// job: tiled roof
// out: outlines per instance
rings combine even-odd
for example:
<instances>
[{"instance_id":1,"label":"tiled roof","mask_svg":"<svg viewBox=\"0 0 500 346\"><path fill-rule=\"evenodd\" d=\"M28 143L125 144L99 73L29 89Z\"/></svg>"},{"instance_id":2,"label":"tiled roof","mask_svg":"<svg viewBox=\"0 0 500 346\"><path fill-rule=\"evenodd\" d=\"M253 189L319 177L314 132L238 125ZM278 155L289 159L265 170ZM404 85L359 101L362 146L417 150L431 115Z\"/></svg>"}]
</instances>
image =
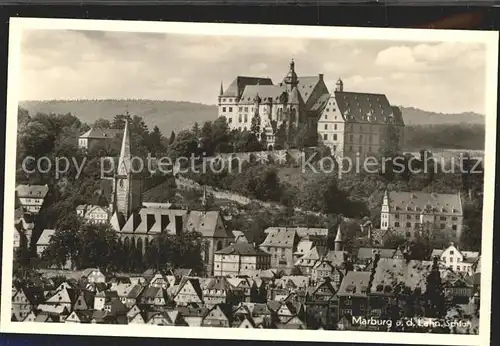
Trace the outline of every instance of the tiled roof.
<instances>
[{"instance_id":1,"label":"tiled roof","mask_svg":"<svg viewBox=\"0 0 500 346\"><path fill-rule=\"evenodd\" d=\"M85 215L87 214L96 212L97 213L107 213L107 209L106 207L102 207L98 205L80 205L75 209L78 211L84 211Z\"/></svg>"},{"instance_id":2,"label":"tiled roof","mask_svg":"<svg viewBox=\"0 0 500 346\"><path fill-rule=\"evenodd\" d=\"M339 109L347 121L356 122L362 122L378 124L383 124L388 123L392 120L395 125L403 125L401 114L401 112L394 113L393 107L390 104L386 96L382 94L361 93L353 92L335 91L334 94Z\"/></svg>"},{"instance_id":3,"label":"tiled roof","mask_svg":"<svg viewBox=\"0 0 500 346\"><path fill-rule=\"evenodd\" d=\"M97 139L114 138L118 135L122 134L123 130L119 129L107 129L97 128L93 128L81 135L80 138L90 138Z\"/></svg>"},{"instance_id":4,"label":"tiled roof","mask_svg":"<svg viewBox=\"0 0 500 346\"><path fill-rule=\"evenodd\" d=\"M313 228L301 227L297 227L296 229L297 235L301 238L308 236L320 236L327 237L329 232L328 228Z\"/></svg>"},{"instance_id":5,"label":"tiled roof","mask_svg":"<svg viewBox=\"0 0 500 346\"><path fill-rule=\"evenodd\" d=\"M326 93L324 94L323 94L319 97L317 99L312 105L309 110L312 111L317 112L319 113L323 111L327 104L329 99L330 99L331 95L327 93Z\"/></svg>"},{"instance_id":6,"label":"tiled roof","mask_svg":"<svg viewBox=\"0 0 500 346\"><path fill-rule=\"evenodd\" d=\"M326 254L325 259L335 266L340 267L344 264L346 260L347 252L345 251L337 251L331 250Z\"/></svg>"},{"instance_id":7,"label":"tiled roof","mask_svg":"<svg viewBox=\"0 0 500 346\"><path fill-rule=\"evenodd\" d=\"M229 291L233 288L231 284L229 283L225 277L214 277L207 286L206 289L209 290L214 290Z\"/></svg>"},{"instance_id":8,"label":"tiled roof","mask_svg":"<svg viewBox=\"0 0 500 346\"><path fill-rule=\"evenodd\" d=\"M43 230L37 242L37 246L41 246L48 245L52 236L55 234L55 230L53 229L47 229Z\"/></svg>"},{"instance_id":9,"label":"tiled roof","mask_svg":"<svg viewBox=\"0 0 500 346\"><path fill-rule=\"evenodd\" d=\"M298 77L298 83L297 87L305 103L307 103L312 94L313 91L316 86L320 81L320 76L318 75L316 76L302 76Z\"/></svg>"},{"instance_id":10,"label":"tiled roof","mask_svg":"<svg viewBox=\"0 0 500 346\"><path fill-rule=\"evenodd\" d=\"M364 260L373 259L376 254L380 255L381 258L392 258L396 252L397 250L393 249L377 248L365 248L361 247L363 248L359 248L358 252L357 257L360 260Z\"/></svg>"},{"instance_id":11,"label":"tiled roof","mask_svg":"<svg viewBox=\"0 0 500 346\"><path fill-rule=\"evenodd\" d=\"M273 83L270 78L256 77L237 76L222 95L224 97L237 97L242 94L244 89L248 86L257 85L257 84L262 85L272 85ZM252 98L256 95L253 93Z\"/></svg>"},{"instance_id":12,"label":"tiled roof","mask_svg":"<svg viewBox=\"0 0 500 346\"><path fill-rule=\"evenodd\" d=\"M236 244L232 244L227 247L216 252L216 254L228 254L226 255L233 254L243 256L272 256L266 252L254 247L252 244L238 243L234 243Z\"/></svg>"},{"instance_id":13,"label":"tiled roof","mask_svg":"<svg viewBox=\"0 0 500 346\"><path fill-rule=\"evenodd\" d=\"M373 275L373 279L371 283L371 293L377 293L381 294L386 293L391 293L398 286L403 286L408 288L412 291L420 287L421 293L425 293L427 285L427 278L432 268L432 263L428 261L424 262L414 260L408 261L404 259L397 259L381 258L376 264Z\"/></svg>"},{"instance_id":14,"label":"tiled roof","mask_svg":"<svg viewBox=\"0 0 500 346\"><path fill-rule=\"evenodd\" d=\"M421 212L428 210L441 214L458 215L456 216L462 215L462 206L460 194L446 194L428 193L417 191L419 192L396 192L390 191L388 194L390 208L392 212Z\"/></svg>"},{"instance_id":15,"label":"tiled roof","mask_svg":"<svg viewBox=\"0 0 500 346\"><path fill-rule=\"evenodd\" d=\"M337 294L341 296L359 296L364 297L367 295L371 272L349 271L343 279Z\"/></svg>"},{"instance_id":16,"label":"tiled roof","mask_svg":"<svg viewBox=\"0 0 500 346\"><path fill-rule=\"evenodd\" d=\"M31 198L44 198L48 192L49 188L48 189L48 185L37 185L23 184L19 184L21 185L17 185L16 190L17 197L22 198L26 197Z\"/></svg>"},{"instance_id":17,"label":"tiled roof","mask_svg":"<svg viewBox=\"0 0 500 346\"><path fill-rule=\"evenodd\" d=\"M209 211L205 212L199 211L191 211L188 216L187 225L188 230L192 231L196 231L201 233L203 237L232 237L232 234L223 227L223 229L219 229L218 225L220 220L222 222L222 217L219 211Z\"/></svg>"},{"instance_id":18,"label":"tiled roof","mask_svg":"<svg viewBox=\"0 0 500 346\"><path fill-rule=\"evenodd\" d=\"M300 240L297 246L297 250L293 253L299 255L303 255L309 252L314 246L314 242L310 240Z\"/></svg>"},{"instance_id":19,"label":"tiled roof","mask_svg":"<svg viewBox=\"0 0 500 346\"><path fill-rule=\"evenodd\" d=\"M264 241L261 245L261 247L266 246L276 247L293 248L297 238L295 229L279 228L274 228L266 230L267 236Z\"/></svg>"},{"instance_id":20,"label":"tiled roof","mask_svg":"<svg viewBox=\"0 0 500 346\"><path fill-rule=\"evenodd\" d=\"M240 99L239 104L253 104L255 96L258 94L261 99L261 103L264 104L269 101L271 101L274 103L279 103L280 97L284 92L286 92L284 88L278 85L250 85L246 86Z\"/></svg>"}]
</instances>

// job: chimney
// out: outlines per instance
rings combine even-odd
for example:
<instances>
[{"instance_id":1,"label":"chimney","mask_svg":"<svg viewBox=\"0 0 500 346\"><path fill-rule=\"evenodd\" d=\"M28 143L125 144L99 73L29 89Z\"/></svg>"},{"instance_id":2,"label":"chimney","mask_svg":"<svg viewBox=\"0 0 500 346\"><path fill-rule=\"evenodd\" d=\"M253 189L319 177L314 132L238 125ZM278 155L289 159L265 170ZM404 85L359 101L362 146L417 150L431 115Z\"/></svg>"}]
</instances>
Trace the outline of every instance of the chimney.
<instances>
[{"instance_id":1,"label":"chimney","mask_svg":"<svg viewBox=\"0 0 500 346\"><path fill-rule=\"evenodd\" d=\"M322 81L323 81L324 74L320 73L319 76L319 80Z\"/></svg>"}]
</instances>

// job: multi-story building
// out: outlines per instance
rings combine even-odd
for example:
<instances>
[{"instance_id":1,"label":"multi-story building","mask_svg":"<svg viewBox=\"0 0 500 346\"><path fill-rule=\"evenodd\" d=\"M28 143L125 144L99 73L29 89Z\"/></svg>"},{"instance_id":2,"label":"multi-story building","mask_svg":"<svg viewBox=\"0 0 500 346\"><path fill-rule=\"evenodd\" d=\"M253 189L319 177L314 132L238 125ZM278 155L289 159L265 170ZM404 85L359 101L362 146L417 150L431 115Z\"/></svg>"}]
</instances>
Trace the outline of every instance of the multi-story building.
<instances>
[{"instance_id":1,"label":"multi-story building","mask_svg":"<svg viewBox=\"0 0 500 346\"><path fill-rule=\"evenodd\" d=\"M346 156L353 157L358 153L361 158L378 152L391 125L397 137L399 146L403 141L404 122L401 111L398 107L391 106L386 96L381 94L350 92L344 91L344 83L340 78L336 83L334 92L330 94L322 110L318 123L318 132L323 144L328 145L336 157L342 157Z\"/></svg>"},{"instance_id":2,"label":"multi-story building","mask_svg":"<svg viewBox=\"0 0 500 346\"><path fill-rule=\"evenodd\" d=\"M441 263L445 265L446 268L449 268L456 272L463 273L467 275L474 275L474 265L476 264L479 257L479 252L469 251L463 251L459 250L457 246L452 243L444 250L434 249L432 253L432 257L436 256L440 258Z\"/></svg>"},{"instance_id":3,"label":"multi-story building","mask_svg":"<svg viewBox=\"0 0 500 346\"><path fill-rule=\"evenodd\" d=\"M214 253L214 275L219 276L227 276L250 275L257 270L268 270L271 266L271 254L254 247L252 244L236 243Z\"/></svg>"},{"instance_id":4,"label":"multi-story building","mask_svg":"<svg viewBox=\"0 0 500 346\"><path fill-rule=\"evenodd\" d=\"M269 148L274 147L276 130L284 122L297 128L302 125L310 129L316 129L322 103L319 100L327 98L328 90L324 82L322 73L315 76L298 76L295 71L295 64L292 59L288 73L280 84L274 84L270 78L237 76L226 90L221 86L218 100L219 116L226 117L230 129L250 130L253 116L259 116L261 121L261 139L265 139Z\"/></svg>"},{"instance_id":5,"label":"multi-story building","mask_svg":"<svg viewBox=\"0 0 500 346\"><path fill-rule=\"evenodd\" d=\"M87 222L93 224L106 224L109 219L109 212L106 207L102 207L98 205L80 205L76 207L77 215L83 218Z\"/></svg>"},{"instance_id":6,"label":"multi-story building","mask_svg":"<svg viewBox=\"0 0 500 346\"><path fill-rule=\"evenodd\" d=\"M271 256L271 268L282 269L290 272L294 266L294 252L295 254L299 242L299 238L296 233L296 229L280 228L275 228L268 230L266 230L267 236L259 248L272 255Z\"/></svg>"},{"instance_id":7,"label":"multi-story building","mask_svg":"<svg viewBox=\"0 0 500 346\"><path fill-rule=\"evenodd\" d=\"M386 191L383 200L381 214L381 229L386 230L390 229L409 239L413 239L418 234L425 231L430 227L431 230L437 229L449 233L450 238L459 241L461 235L463 224L463 214L462 203L460 193L454 194L443 194L419 192L398 192Z\"/></svg>"},{"instance_id":8,"label":"multi-story building","mask_svg":"<svg viewBox=\"0 0 500 346\"><path fill-rule=\"evenodd\" d=\"M42 256L43 253L48 246L49 246L50 240L55 233L55 229L47 229L43 230L40 236L37 241L36 246L36 251L39 256Z\"/></svg>"},{"instance_id":9,"label":"multi-story building","mask_svg":"<svg viewBox=\"0 0 500 346\"><path fill-rule=\"evenodd\" d=\"M80 136L78 140L78 147L82 149L89 150L99 146L104 146L109 145L112 141L117 139L117 136L121 134L124 130L116 129L108 129L96 128L92 128Z\"/></svg>"},{"instance_id":10,"label":"multi-story building","mask_svg":"<svg viewBox=\"0 0 500 346\"><path fill-rule=\"evenodd\" d=\"M35 215L37 215L42 207L49 190L48 185L39 185L21 184L16 187L16 196L19 203L22 207L25 212Z\"/></svg>"}]
</instances>

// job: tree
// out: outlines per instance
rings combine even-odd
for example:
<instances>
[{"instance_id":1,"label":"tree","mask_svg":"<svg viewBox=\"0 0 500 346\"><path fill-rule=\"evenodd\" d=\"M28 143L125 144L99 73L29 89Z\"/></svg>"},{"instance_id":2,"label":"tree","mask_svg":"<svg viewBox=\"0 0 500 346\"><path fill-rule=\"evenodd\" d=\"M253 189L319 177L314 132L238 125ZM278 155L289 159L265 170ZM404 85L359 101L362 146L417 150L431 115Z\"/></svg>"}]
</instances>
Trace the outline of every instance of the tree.
<instances>
[{"instance_id":1,"label":"tree","mask_svg":"<svg viewBox=\"0 0 500 346\"><path fill-rule=\"evenodd\" d=\"M148 142L148 147L152 155L156 155L164 151L164 149L162 143L162 134L158 126L156 124L153 129L149 135Z\"/></svg>"},{"instance_id":2,"label":"tree","mask_svg":"<svg viewBox=\"0 0 500 346\"><path fill-rule=\"evenodd\" d=\"M261 119L259 114L256 114L252 117L250 131L252 133L257 137L255 138L259 138L261 133Z\"/></svg>"},{"instance_id":3,"label":"tree","mask_svg":"<svg viewBox=\"0 0 500 346\"><path fill-rule=\"evenodd\" d=\"M255 283L254 283L251 288L250 293L250 301L254 303L259 303L260 301L259 291L258 288Z\"/></svg>"},{"instance_id":4,"label":"tree","mask_svg":"<svg viewBox=\"0 0 500 346\"><path fill-rule=\"evenodd\" d=\"M172 131L170 136L169 139L169 145L173 143L175 139L176 135L175 137L175 133L176 132Z\"/></svg>"},{"instance_id":5,"label":"tree","mask_svg":"<svg viewBox=\"0 0 500 346\"><path fill-rule=\"evenodd\" d=\"M425 297L427 303L425 312L426 316L436 318L443 318L446 312L445 306L446 302L445 300L444 291L441 279L439 268L439 264L438 259L434 259L431 271L427 278L427 284L426 288Z\"/></svg>"},{"instance_id":6,"label":"tree","mask_svg":"<svg viewBox=\"0 0 500 346\"><path fill-rule=\"evenodd\" d=\"M287 142L287 125L285 121L279 125L274 134L275 136L275 141L274 145L275 149L284 149Z\"/></svg>"},{"instance_id":7,"label":"tree","mask_svg":"<svg viewBox=\"0 0 500 346\"><path fill-rule=\"evenodd\" d=\"M98 128L107 129L111 128L111 123L109 120L101 118L98 118L94 123L92 126L94 128Z\"/></svg>"}]
</instances>

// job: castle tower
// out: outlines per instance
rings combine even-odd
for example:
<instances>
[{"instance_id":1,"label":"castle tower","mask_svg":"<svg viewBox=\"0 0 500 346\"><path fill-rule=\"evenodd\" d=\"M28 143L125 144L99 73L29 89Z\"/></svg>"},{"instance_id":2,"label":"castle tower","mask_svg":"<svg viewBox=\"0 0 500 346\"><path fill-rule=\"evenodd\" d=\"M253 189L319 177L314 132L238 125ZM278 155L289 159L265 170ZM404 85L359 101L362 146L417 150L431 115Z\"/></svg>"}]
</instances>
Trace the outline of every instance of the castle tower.
<instances>
[{"instance_id":1,"label":"castle tower","mask_svg":"<svg viewBox=\"0 0 500 346\"><path fill-rule=\"evenodd\" d=\"M340 77L339 78L336 83L335 86L335 91L342 92L343 92L343 82Z\"/></svg>"},{"instance_id":2,"label":"castle tower","mask_svg":"<svg viewBox=\"0 0 500 346\"><path fill-rule=\"evenodd\" d=\"M343 251L343 239L340 225L339 224L335 240L334 241L334 250L337 251Z\"/></svg>"},{"instance_id":3,"label":"castle tower","mask_svg":"<svg viewBox=\"0 0 500 346\"><path fill-rule=\"evenodd\" d=\"M130 148L130 140L128 120L126 120L120 154L118 162L118 167L115 176L114 185L115 197L114 195L115 211L122 216L124 220L128 220L129 216L135 211L142 207L142 181L134 178L131 173L131 164L132 162Z\"/></svg>"},{"instance_id":4,"label":"castle tower","mask_svg":"<svg viewBox=\"0 0 500 346\"><path fill-rule=\"evenodd\" d=\"M297 75L295 71L295 65L293 59L290 63L290 68L288 73L285 77L283 81L283 82L286 86L286 91L291 92L298 84L298 79Z\"/></svg>"}]
</instances>

